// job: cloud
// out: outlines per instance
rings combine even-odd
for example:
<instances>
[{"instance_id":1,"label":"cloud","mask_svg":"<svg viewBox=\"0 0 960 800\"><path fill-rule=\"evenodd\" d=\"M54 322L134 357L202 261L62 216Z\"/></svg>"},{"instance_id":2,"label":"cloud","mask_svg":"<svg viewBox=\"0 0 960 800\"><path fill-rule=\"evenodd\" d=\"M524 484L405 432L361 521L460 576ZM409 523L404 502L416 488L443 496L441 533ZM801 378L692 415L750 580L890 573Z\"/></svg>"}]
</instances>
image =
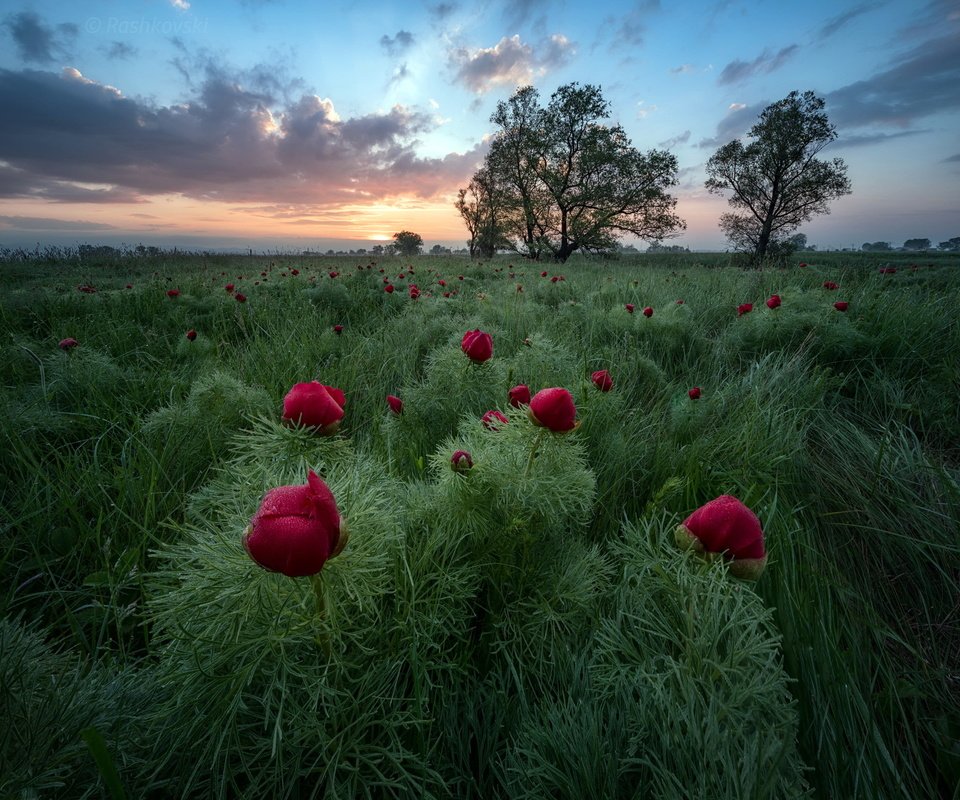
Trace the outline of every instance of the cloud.
<instances>
[{"instance_id":1,"label":"cloud","mask_svg":"<svg viewBox=\"0 0 960 800\"><path fill-rule=\"evenodd\" d=\"M690 74L695 72L695 67L691 64L686 63L676 67L672 68L668 71L672 74Z\"/></svg>"},{"instance_id":2,"label":"cloud","mask_svg":"<svg viewBox=\"0 0 960 800\"><path fill-rule=\"evenodd\" d=\"M943 163L951 163L960 162L960 153L958 153L943 159Z\"/></svg>"},{"instance_id":3,"label":"cloud","mask_svg":"<svg viewBox=\"0 0 960 800\"><path fill-rule=\"evenodd\" d=\"M195 198L239 202L284 202L320 205L370 201L402 195L433 197L467 180L483 157L485 144L440 158L420 158L415 151L418 136L436 126L432 112L396 106L387 111L342 119L330 99L306 92L289 102L238 82L237 76L211 71L189 99L176 105L160 106L124 96L120 91L88 79L77 71L0 70L0 106L18 125L0 126L0 197L42 197L72 202L138 201L153 195L176 193Z\"/></svg>"},{"instance_id":4,"label":"cloud","mask_svg":"<svg viewBox=\"0 0 960 800\"><path fill-rule=\"evenodd\" d=\"M380 39L380 44L387 52L391 56L403 55L414 43L414 36L409 32L400 29L394 37L383 35Z\"/></svg>"},{"instance_id":5,"label":"cloud","mask_svg":"<svg viewBox=\"0 0 960 800\"><path fill-rule=\"evenodd\" d=\"M718 77L717 82L721 85L728 85L742 82L757 74L768 74L779 68L799 49L798 45L794 44L783 48L775 54L771 54L769 50L765 50L760 56L749 62L745 62L738 59L727 64Z\"/></svg>"},{"instance_id":6,"label":"cloud","mask_svg":"<svg viewBox=\"0 0 960 800\"><path fill-rule=\"evenodd\" d=\"M733 140L744 136L755 123L763 110L768 106L769 102L763 102L747 105L740 103L732 103L729 107L728 112L718 124L715 137L701 139L697 146L701 148L713 148L721 146Z\"/></svg>"},{"instance_id":7,"label":"cloud","mask_svg":"<svg viewBox=\"0 0 960 800\"><path fill-rule=\"evenodd\" d=\"M540 10L549 13L551 0L511 0L504 4L503 15L507 29L515 29L525 24Z\"/></svg>"},{"instance_id":8,"label":"cloud","mask_svg":"<svg viewBox=\"0 0 960 800\"><path fill-rule=\"evenodd\" d=\"M828 20L820 29L817 35L817 39L825 39L831 36L857 17L883 6L881 2L870 2L868 3L862 3L843 13L835 16Z\"/></svg>"},{"instance_id":9,"label":"cloud","mask_svg":"<svg viewBox=\"0 0 960 800\"><path fill-rule=\"evenodd\" d=\"M825 147L824 150L832 149L836 150L875 144L897 139L914 136L931 132L930 129L917 129L891 133L881 132L858 134L840 134L838 138Z\"/></svg>"},{"instance_id":10,"label":"cloud","mask_svg":"<svg viewBox=\"0 0 960 800\"><path fill-rule=\"evenodd\" d=\"M455 80L476 94L483 94L497 86L505 85L514 86L532 83L533 79L566 64L575 52L575 45L559 33L539 43L537 50L529 44L523 43L518 35L502 38L494 47L472 49L456 48L449 54L450 60L456 71Z\"/></svg>"},{"instance_id":11,"label":"cloud","mask_svg":"<svg viewBox=\"0 0 960 800\"><path fill-rule=\"evenodd\" d=\"M668 150L678 145L687 143L691 137L691 130L685 130L684 132L678 135L661 142L657 145L659 148Z\"/></svg>"},{"instance_id":12,"label":"cloud","mask_svg":"<svg viewBox=\"0 0 960 800\"><path fill-rule=\"evenodd\" d=\"M661 10L660 0L640 0L634 3L630 11L617 18L608 18L604 27L614 32L613 41L617 46L639 47L645 43L647 31L647 23L649 16Z\"/></svg>"},{"instance_id":13,"label":"cloud","mask_svg":"<svg viewBox=\"0 0 960 800\"><path fill-rule=\"evenodd\" d=\"M849 84L825 95L830 120L839 127L854 127L877 124L906 128L919 119L942 112L954 112L960 108L960 93L956 90L960 82L960 36L947 36L923 42L894 60L890 67L868 78Z\"/></svg>"},{"instance_id":14,"label":"cloud","mask_svg":"<svg viewBox=\"0 0 960 800\"><path fill-rule=\"evenodd\" d=\"M104 223L36 217L14 216L0 216L0 229L43 231L90 231L116 230L116 226Z\"/></svg>"},{"instance_id":15,"label":"cloud","mask_svg":"<svg viewBox=\"0 0 960 800\"><path fill-rule=\"evenodd\" d=\"M175 8L182 11L190 10L191 4L186 0L170 0L170 4Z\"/></svg>"},{"instance_id":16,"label":"cloud","mask_svg":"<svg viewBox=\"0 0 960 800\"><path fill-rule=\"evenodd\" d=\"M138 50L134 47L119 41L112 41L109 46L104 46L101 50L107 58L112 60L129 58L137 54Z\"/></svg>"},{"instance_id":17,"label":"cloud","mask_svg":"<svg viewBox=\"0 0 960 800\"><path fill-rule=\"evenodd\" d=\"M459 8L459 4L453 3L442 2L429 8L430 14L439 22L445 21L449 17L453 15Z\"/></svg>"},{"instance_id":18,"label":"cloud","mask_svg":"<svg viewBox=\"0 0 960 800\"><path fill-rule=\"evenodd\" d=\"M34 12L25 11L17 14L8 15L2 25L9 31L21 59L29 63L48 64L67 55L68 50L78 33L78 28L75 24L67 23L53 27L47 24Z\"/></svg>"}]
</instances>

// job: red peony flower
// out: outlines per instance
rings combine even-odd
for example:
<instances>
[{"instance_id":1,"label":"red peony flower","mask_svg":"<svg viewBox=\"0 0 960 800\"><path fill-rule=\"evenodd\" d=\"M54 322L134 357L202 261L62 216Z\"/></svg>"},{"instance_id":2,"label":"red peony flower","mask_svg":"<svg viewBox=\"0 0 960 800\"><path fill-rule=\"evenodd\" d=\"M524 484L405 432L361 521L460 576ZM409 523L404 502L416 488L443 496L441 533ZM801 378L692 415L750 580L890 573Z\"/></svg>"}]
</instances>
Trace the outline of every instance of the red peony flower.
<instances>
[{"instance_id":1,"label":"red peony flower","mask_svg":"<svg viewBox=\"0 0 960 800\"><path fill-rule=\"evenodd\" d=\"M78 291L83 293L88 294L96 293L96 288L88 284L78 286Z\"/></svg>"},{"instance_id":2,"label":"red peony flower","mask_svg":"<svg viewBox=\"0 0 960 800\"><path fill-rule=\"evenodd\" d=\"M464 353L473 361L477 363L481 363L491 358L493 351L493 346L492 337L488 334L478 329L465 333L462 339L461 346Z\"/></svg>"},{"instance_id":3,"label":"red peony flower","mask_svg":"<svg viewBox=\"0 0 960 800\"><path fill-rule=\"evenodd\" d=\"M328 274L330 279L334 279L338 277L339 273L335 271L330 271Z\"/></svg>"},{"instance_id":4,"label":"red peony flower","mask_svg":"<svg viewBox=\"0 0 960 800\"><path fill-rule=\"evenodd\" d=\"M385 287L385 292L391 295L394 291L394 287L393 285L388 283Z\"/></svg>"},{"instance_id":5,"label":"red peony flower","mask_svg":"<svg viewBox=\"0 0 960 800\"><path fill-rule=\"evenodd\" d=\"M177 297L180 295L180 291L177 289L171 289L166 292L167 296L172 299Z\"/></svg>"},{"instance_id":6,"label":"red peony flower","mask_svg":"<svg viewBox=\"0 0 960 800\"><path fill-rule=\"evenodd\" d=\"M802 262L797 265L801 268L805 268L808 266L806 262Z\"/></svg>"},{"instance_id":7,"label":"red peony flower","mask_svg":"<svg viewBox=\"0 0 960 800\"><path fill-rule=\"evenodd\" d=\"M472 455L468 451L462 450L457 450L452 454L451 461L451 467L453 471L462 473L467 472L473 467Z\"/></svg>"},{"instance_id":8,"label":"red peony flower","mask_svg":"<svg viewBox=\"0 0 960 800\"><path fill-rule=\"evenodd\" d=\"M341 389L324 385L316 381L295 384L284 398L282 418L288 424L314 428L322 435L330 435L336 432L344 415L345 397Z\"/></svg>"},{"instance_id":9,"label":"red peony flower","mask_svg":"<svg viewBox=\"0 0 960 800\"><path fill-rule=\"evenodd\" d=\"M438 285L442 287L444 287L447 285L445 280L441 279L438 280Z\"/></svg>"},{"instance_id":10,"label":"red peony flower","mask_svg":"<svg viewBox=\"0 0 960 800\"><path fill-rule=\"evenodd\" d=\"M71 337L67 337L59 341L58 346L63 351L67 352L78 346L79 342L75 338Z\"/></svg>"},{"instance_id":11,"label":"red peony flower","mask_svg":"<svg viewBox=\"0 0 960 800\"><path fill-rule=\"evenodd\" d=\"M839 286L836 282L832 281L824 281L821 287L831 290L835 290L839 288Z\"/></svg>"},{"instance_id":12,"label":"red peony flower","mask_svg":"<svg viewBox=\"0 0 960 800\"><path fill-rule=\"evenodd\" d=\"M409 297L414 300L418 299L421 293L418 287L414 284L410 284L409 289Z\"/></svg>"},{"instance_id":13,"label":"red peony flower","mask_svg":"<svg viewBox=\"0 0 960 800\"><path fill-rule=\"evenodd\" d=\"M293 276L297 276L300 274L298 269L294 268L290 270L290 274Z\"/></svg>"},{"instance_id":14,"label":"red peony flower","mask_svg":"<svg viewBox=\"0 0 960 800\"><path fill-rule=\"evenodd\" d=\"M676 530L675 536L679 546L709 555L721 554L730 561L730 572L737 577L755 579L763 572L767 558L761 525L755 514L734 496L723 495L696 509Z\"/></svg>"},{"instance_id":15,"label":"red peony flower","mask_svg":"<svg viewBox=\"0 0 960 800\"><path fill-rule=\"evenodd\" d=\"M245 295L239 292L235 294L235 298L237 302L241 303L245 303L247 299Z\"/></svg>"},{"instance_id":16,"label":"red peony flower","mask_svg":"<svg viewBox=\"0 0 960 800\"><path fill-rule=\"evenodd\" d=\"M599 370L592 373L591 378L594 385L602 392L609 392L613 387L613 382L608 370Z\"/></svg>"},{"instance_id":17,"label":"red peony flower","mask_svg":"<svg viewBox=\"0 0 960 800\"><path fill-rule=\"evenodd\" d=\"M190 342L194 341L197 337L197 333L195 329L191 329L186 332L186 337Z\"/></svg>"},{"instance_id":18,"label":"red peony flower","mask_svg":"<svg viewBox=\"0 0 960 800\"><path fill-rule=\"evenodd\" d=\"M129 290L132 289L133 289L133 284L127 283L129 284L126 284L125 288Z\"/></svg>"},{"instance_id":19,"label":"red peony flower","mask_svg":"<svg viewBox=\"0 0 960 800\"><path fill-rule=\"evenodd\" d=\"M333 495L323 480L310 469L306 485L278 486L267 492L243 535L243 546L252 559L265 569L292 577L310 576L320 572L327 560L339 554L347 544L348 534L345 523L340 515Z\"/></svg>"},{"instance_id":20,"label":"red peony flower","mask_svg":"<svg viewBox=\"0 0 960 800\"><path fill-rule=\"evenodd\" d=\"M754 306L750 303L744 303L739 305L737 309L738 317L751 312Z\"/></svg>"},{"instance_id":21,"label":"red peony flower","mask_svg":"<svg viewBox=\"0 0 960 800\"><path fill-rule=\"evenodd\" d=\"M481 420L485 428L494 431L498 430L503 424L508 424L509 421L506 416L497 410L489 410L482 415Z\"/></svg>"},{"instance_id":22,"label":"red peony flower","mask_svg":"<svg viewBox=\"0 0 960 800\"><path fill-rule=\"evenodd\" d=\"M682 299L678 299L676 302L677 305L683 305L685 301Z\"/></svg>"},{"instance_id":23,"label":"red peony flower","mask_svg":"<svg viewBox=\"0 0 960 800\"><path fill-rule=\"evenodd\" d=\"M387 395L386 400L392 412L398 415L402 413L403 407L403 402L399 397L392 395Z\"/></svg>"},{"instance_id":24,"label":"red peony flower","mask_svg":"<svg viewBox=\"0 0 960 800\"><path fill-rule=\"evenodd\" d=\"M698 400L701 396L701 389L699 386L695 386L689 390L688 393L689 398L693 400Z\"/></svg>"},{"instance_id":25,"label":"red peony flower","mask_svg":"<svg viewBox=\"0 0 960 800\"><path fill-rule=\"evenodd\" d=\"M849 302L845 301L838 301L833 304L833 306L836 310L842 312L846 312L849 306Z\"/></svg>"},{"instance_id":26,"label":"red peony flower","mask_svg":"<svg viewBox=\"0 0 960 800\"><path fill-rule=\"evenodd\" d=\"M898 271L893 267L884 267L879 269L879 274L894 274Z\"/></svg>"},{"instance_id":27,"label":"red peony flower","mask_svg":"<svg viewBox=\"0 0 960 800\"><path fill-rule=\"evenodd\" d=\"M233 292L236 286L232 283L227 283L225 286L225 290L228 292Z\"/></svg>"},{"instance_id":28,"label":"red peony flower","mask_svg":"<svg viewBox=\"0 0 960 800\"><path fill-rule=\"evenodd\" d=\"M559 280L559 276L554 275L550 279L552 283L557 283Z\"/></svg>"},{"instance_id":29,"label":"red peony flower","mask_svg":"<svg viewBox=\"0 0 960 800\"><path fill-rule=\"evenodd\" d=\"M343 329L343 325L341 324L336 324L333 326L333 330L337 335L342 334Z\"/></svg>"},{"instance_id":30,"label":"red peony flower","mask_svg":"<svg viewBox=\"0 0 960 800\"><path fill-rule=\"evenodd\" d=\"M654 312L653 308L649 306L648 306L644 308L642 312L644 316L648 318L652 316Z\"/></svg>"},{"instance_id":31,"label":"red peony flower","mask_svg":"<svg viewBox=\"0 0 960 800\"><path fill-rule=\"evenodd\" d=\"M575 420L576 410L573 398L569 391L563 388L554 387L541 390L531 399L528 410L528 414L535 425L545 427L553 432L562 433L574 429L577 425Z\"/></svg>"},{"instance_id":32,"label":"red peony flower","mask_svg":"<svg viewBox=\"0 0 960 800\"><path fill-rule=\"evenodd\" d=\"M634 304L630 303L625 304L625 306L627 312L632 314L633 313L635 308Z\"/></svg>"},{"instance_id":33,"label":"red peony flower","mask_svg":"<svg viewBox=\"0 0 960 800\"><path fill-rule=\"evenodd\" d=\"M522 405L529 405L531 399L531 395L528 385L520 384L510 389L508 393L508 398L509 402L512 407L518 408Z\"/></svg>"},{"instance_id":34,"label":"red peony flower","mask_svg":"<svg viewBox=\"0 0 960 800\"><path fill-rule=\"evenodd\" d=\"M780 296L775 294L770 297L766 302L767 307L771 309L776 309L782 304Z\"/></svg>"}]
</instances>

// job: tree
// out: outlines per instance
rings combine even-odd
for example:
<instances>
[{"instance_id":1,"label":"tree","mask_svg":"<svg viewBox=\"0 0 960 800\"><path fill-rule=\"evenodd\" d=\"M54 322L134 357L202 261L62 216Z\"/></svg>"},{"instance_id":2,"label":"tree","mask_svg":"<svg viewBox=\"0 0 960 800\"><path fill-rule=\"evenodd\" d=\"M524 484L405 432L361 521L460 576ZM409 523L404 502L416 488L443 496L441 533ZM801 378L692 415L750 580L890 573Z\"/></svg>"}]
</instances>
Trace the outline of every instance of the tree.
<instances>
[{"instance_id":1,"label":"tree","mask_svg":"<svg viewBox=\"0 0 960 800\"><path fill-rule=\"evenodd\" d=\"M930 238L915 238L906 240L903 246L903 250L929 250L932 246Z\"/></svg>"},{"instance_id":2,"label":"tree","mask_svg":"<svg viewBox=\"0 0 960 800\"><path fill-rule=\"evenodd\" d=\"M404 230L393 234L394 243L393 245L397 253L403 256L412 256L420 254L423 246L423 240L420 235L409 231Z\"/></svg>"},{"instance_id":3,"label":"tree","mask_svg":"<svg viewBox=\"0 0 960 800\"><path fill-rule=\"evenodd\" d=\"M885 252L890 251L893 249L889 242L878 241L871 243L865 243L861 246L861 250L868 252Z\"/></svg>"},{"instance_id":4,"label":"tree","mask_svg":"<svg viewBox=\"0 0 960 800\"><path fill-rule=\"evenodd\" d=\"M829 162L815 158L817 154L838 135L823 111L824 101L810 91L800 94L794 90L786 98L768 106L748 133L749 144L736 140L720 147L708 162L706 188L716 195L732 190L728 203L742 213L723 213L719 225L736 249L753 253L756 258L763 258L797 228L816 214L829 213L828 202L852 192L844 161L838 158Z\"/></svg>"},{"instance_id":5,"label":"tree","mask_svg":"<svg viewBox=\"0 0 960 800\"><path fill-rule=\"evenodd\" d=\"M496 179L489 169L483 167L474 175L466 189L460 189L455 205L466 225L471 238L467 241L470 257L493 257L498 249L510 248L510 243L505 234L507 195L497 185Z\"/></svg>"},{"instance_id":6,"label":"tree","mask_svg":"<svg viewBox=\"0 0 960 800\"><path fill-rule=\"evenodd\" d=\"M938 248L943 251L954 252L960 251L960 237L952 237L951 239L939 243Z\"/></svg>"},{"instance_id":7,"label":"tree","mask_svg":"<svg viewBox=\"0 0 960 800\"><path fill-rule=\"evenodd\" d=\"M490 120L499 126L484 164L466 190L462 190L457 206L468 225L472 239L488 245L493 238L533 260L548 254L561 263L578 250L593 252L613 250L621 234L629 233L646 240L659 240L686 226L673 212L677 201L665 191L676 183L677 161L669 152L653 150L645 154L633 148L622 127L602 124L610 110L598 87L573 83L556 90L545 109L540 107L538 92L531 86L520 88L508 101L499 103ZM489 225L489 238L477 237L473 231L482 220Z\"/></svg>"}]
</instances>

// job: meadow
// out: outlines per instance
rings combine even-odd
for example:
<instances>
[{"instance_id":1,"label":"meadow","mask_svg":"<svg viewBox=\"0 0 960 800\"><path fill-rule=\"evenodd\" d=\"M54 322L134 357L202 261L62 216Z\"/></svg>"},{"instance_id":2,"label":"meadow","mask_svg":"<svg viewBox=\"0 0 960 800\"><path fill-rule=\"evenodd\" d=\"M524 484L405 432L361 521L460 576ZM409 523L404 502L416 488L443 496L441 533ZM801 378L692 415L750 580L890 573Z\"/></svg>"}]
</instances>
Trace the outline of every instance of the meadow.
<instances>
[{"instance_id":1,"label":"meadow","mask_svg":"<svg viewBox=\"0 0 960 800\"><path fill-rule=\"evenodd\" d=\"M511 259L159 255L109 263L1 263L0 524L0 797L912 798L960 797L960 256L936 254L802 253L783 268L741 269L726 255L683 254L537 264ZM244 551L240 536L270 488L305 482L309 468L323 476L350 528L349 543L314 582L262 570ZM770 561L758 581L737 580L724 560L706 561L676 548L673 529L696 508L724 493L740 498L761 520ZM293 384L312 380L340 388L346 397L344 423L332 437L280 424L280 405ZM545 434L506 401L509 388L568 388L581 425L569 434ZM493 336L493 358L473 364L460 349L462 334L477 328ZM473 470L454 473L449 458L459 448L472 453ZM479 421L492 408L509 421L493 431ZM614 388L602 393L589 376L605 368ZM387 394L404 401L400 415L387 406Z\"/></svg>"}]
</instances>

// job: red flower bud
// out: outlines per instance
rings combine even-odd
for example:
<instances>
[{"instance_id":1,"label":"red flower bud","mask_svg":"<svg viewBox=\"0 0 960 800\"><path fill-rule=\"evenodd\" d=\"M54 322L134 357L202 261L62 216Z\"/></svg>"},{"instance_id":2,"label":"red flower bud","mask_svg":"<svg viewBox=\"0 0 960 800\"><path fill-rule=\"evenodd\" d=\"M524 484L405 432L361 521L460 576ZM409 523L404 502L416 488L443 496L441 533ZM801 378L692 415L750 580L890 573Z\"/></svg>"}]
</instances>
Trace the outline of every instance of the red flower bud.
<instances>
[{"instance_id":1,"label":"red flower bud","mask_svg":"<svg viewBox=\"0 0 960 800\"><path fill-rule=\"evenodd\" d=\"M174 299L180 295L180 291L177 289L169 289L166 293L169 298Z\"/></svg>"},{"instance_id":2,"label":"red flower bud","mask_svg":"<svg viewBox=\"0 0 960 800\"><path fill-rule=\"evenodd\" d=\"M522 405L529 405L531 398L531 394L528 386L523 384L512 387L508 392L508 398L509 402L512 407L518 408Z\"/></svg>"},{"instance_id":3,"label":"red flower bud","mask_svg":"<svg viewBox=\"0 0 960 800\"><path fill-rule=\"evenodd\" d=\"M445 287L446 285L446 281L442 279L439 279L438 281L438 285L442 287Z\"/></svg>"},{"instance_id":4,"label":"red flower bud","mask_svg":"<svg viewBox=\"0 0 960 800\"><path fill-rule=\"evenodd\" d=\"M630 303L625 304L625 306L627 312L632 314L634 312L635 308L634 304Z\"/></svg>"},{"instance_id":5,"label":"red flower bud","mask_svg":"<svg viewBox=\"0 0 960 800\"><path fill-rule=\"evenodd\" d=\"M245 295L239 292L235 294L235 298L237 302L241 303L245 303L247 299Z\"/></svg>"},{"instance_id":6,"label":"red flower bud","mask_svg":"<svg viewBox=\"0 0 960 800\"><path fill-rule=\"evenodd\" d=\"M74 338L70 336L59 341L58 346L61 350L69 351L75 347L80 343Z\"/></svg>"},{"instance_id":7,"label":"red flower bud","mask_svg":"<svg viewBox=\"0 0 960 800\"><path fill-rule=\"evenodd\" d=\"M643 315L648 318L652 317L654 310L652 307L648 306L642 310Z\"/></svg>"},{"instance_id":8,"label":"red flower bud","mask_svg":"<svg viewBox=\"0 0 960 800\"><path fill-rule=\"evenodd\" d=\"M481 419L483 426L489 430L495 431L499 429L501 425L508 424L509 421L506 416L497 410L490 410L483 414Z\"/></svg>"},{"instance_id":9,"label":"red flower bud","mask_svg":"<svg viewBox=\"0 0 960 800\"><path fill-rule=\"evenodd\" d=\"M233 292L236 286L232 283L227 283L225 286L225 290L228 292Z\"/></svg>"},{"instance_id":10,"label":"red flower bud","mask_svg":"<svg viewBox=\"0 0 960 800\"><path fill-rule=\"evenodd\" d=\"M849 306L849 302L845 301L838 301L833 304L833 306L836 310L842 312L846 312Z\"/></svg>"},{"instance_id":11,"label":"red flower bud","mask_svg":"<svg viewBox=\"0 0 960 800\"><path fill-rule=\"evenodd\" d=\"M702 506L691 514L676 530L676 539L679 546L707 554L723 554L730 562L730 572L738 577L756 579L765 567L767 558L761 525L755 514L734 496L723 495Z\"/></svg>"},{"instance_id":12,"label":"red flower bud","mask_svg":"<svg viewBox=\"0 0 960 800\"><path fill-rule=\"evenodd\" d=\"M403 407L403 402L399 397L392 395L387 395L386 400L392 412L398 415L402 413Z\"/></svg>"},{"instance_id":13,"label":"red flower bud","mask_svg":"<svg viewBox=\"0 0 960 800\"><path fill-rule=\"evenodd\" d=\"M675 301L677 305L683 305L685 301L683 299L679 299Z\"/></svg>"},{"instance_id":14,"label":"red flower bud","mask_svg":"<svg viewBox=\"0 0 960 800\"><path fill-rule=\"evenodd\" d=\"M542 271L540 274L541 277L547 277L548 274L547 271Z\"/></svg>"},{"instance_id":15,"label":"red flower bud","mask_svg":"<svg viewBox=\"0 0 960 800\"><path fill-rule=\"evenodd\" d=\"M186 337L190 342L194 341L197 337L197 333L195 329L191 329L186 332Z\"/></svg>"},{"instance_id":16,"label":"red flower bud","mask_svg":"<svg viewBox=\"0 0 960 800\"><path fill-rule=\"evenodd\" d=\"M250 557L265 569L292 577L309 576L320 572L326 561L340 553L346 543L348 535L330 488L310 469L306 485L280 486L267 492L243 536L243 545Z\"/></svg>"},{"instance_id":17,"label":"red flower bud","mask_svg":"<svg viewBox=\"0 0 960 800\"><path fill-rule=\"evenodd\" d=\"M338 277L339 273L335 271L330 271L328 274L330 279L334 279Z\"/></svg>"},{"instance_id":18,"label":"red flower bud","mask_svg":"<svg viewBox=\"0 0 960 800\"><path fill-rule=\"evenodd\" d=\"M343 329L343 325L339 324L335 324L333 327L333 331L337 334L342 334Z\"/></svg>"},{"instance_id":19,"label":"red flower bud","mask_svg":"<svg viewBox=\"0 0 960 800\"><path fill-rule=\"evenodd\" d=\"M541 390L530 401L528 413L534 424L545 427L554 432L560 433L570 431L576 427L576 409L572 396L569 391L563 388L554 387Z\"/></svg>"},{"instance_id":20,"label":"red flower bud","mask_svg":"<svg viewBox=\"0 0 960 800\"><path fill-rule=\"evenodd\" d=\"M744 303L737 306L738 317L751 312L754 306L750 303Z\"/></svg>"},{"instance_id":21,"label":"red flower bud","mask_svg":"<svg viewBox=\"0 0 960 800\"><path fill-rule=\"evenodd\" d=\"M473 468L473 463L471 455L468 451L462 450L457 450L452 454L451 461L451 468L456 472L466 472Z\"/></svg>"},{"instance_id":22,"label":"red flower bud","mask_svg":"<svg viewBox=\"0 0 960 800\"><path fill-rule=\"evenodd\" d=\"M481 363L489 359L493 353L493 345L492 338L489 334L477 329L476 330L465 333L462 339L461 346L464 353L473 361L477 363Z\"/></svg>"},{"instance_id":23,"label":"red flower bud","mask_svg":"<svg viewBox=\"0 0 960 800\"><path fill-rule=\"evenodd\" d=\"M766 302L767 307L771 309L771 310L779 307L782 303L781 299L779 295L773 294Z\"/></svg>"},{"instance_id":24,"label":"red flower bud","mask_svg":"<svg viewBox=\"0 0 960 800\"><path fill-rule=\"evenodd\" d=\"M387 284L385 287L385 292L391 295L394 291L394 286L391 284Z\"/></svg>"},{"instance_id":25,"label":"red flower bud","mask_svg":"<svg viewBox=\"0 0 960 800\"><path fill-rule=\"evenodd\" d=\"M284 398L282 419L289 424L315 428L322 435L330 435L336 432L344 415L345 397L341 389L323 385L316 381L295 384Z\"/></svg>"},{"instance_id":26,"label":"red flower bud","mask_svg":"<svg viewBox=\"0 0 960 800\"><path fill-rule=\"evenodd\" d=\"M701 396L701 389L699 386L695 386L689 390L688 393L689 398L693 400L698 400Z\"/></svg>"},{"instance_id":27,"label":"red flower bud","mask_svg":"<svg viewBox=\"0 0 960 800\"><path fill-rule=\"evenodd\" d=\"M554 275L550 279L552 283L555 283L559 281L559 276Z\"/></svg>"},{"instance_id":28,"label":"red flower bud","mask_svg":"<svg viewBox=\"0 0 960 800\"><path fill-rule=\"evenodd\" d=\"M829 290L835 290L839 288L839 286L836 282L832 281L824 281L822 285L824 289L825 288Z\"/></svg>"},{"instance_id":29,"label":"red flower bud","mask_svg":"<svg viewBox=\"0 0 960 800\"><path fill-rule=\"evenodd\" d=\"M608 370L600 370L592 373L591 378L594 385L602 392L609 392L613 387L613 382Z\"/></svg>"}]
</instances>

